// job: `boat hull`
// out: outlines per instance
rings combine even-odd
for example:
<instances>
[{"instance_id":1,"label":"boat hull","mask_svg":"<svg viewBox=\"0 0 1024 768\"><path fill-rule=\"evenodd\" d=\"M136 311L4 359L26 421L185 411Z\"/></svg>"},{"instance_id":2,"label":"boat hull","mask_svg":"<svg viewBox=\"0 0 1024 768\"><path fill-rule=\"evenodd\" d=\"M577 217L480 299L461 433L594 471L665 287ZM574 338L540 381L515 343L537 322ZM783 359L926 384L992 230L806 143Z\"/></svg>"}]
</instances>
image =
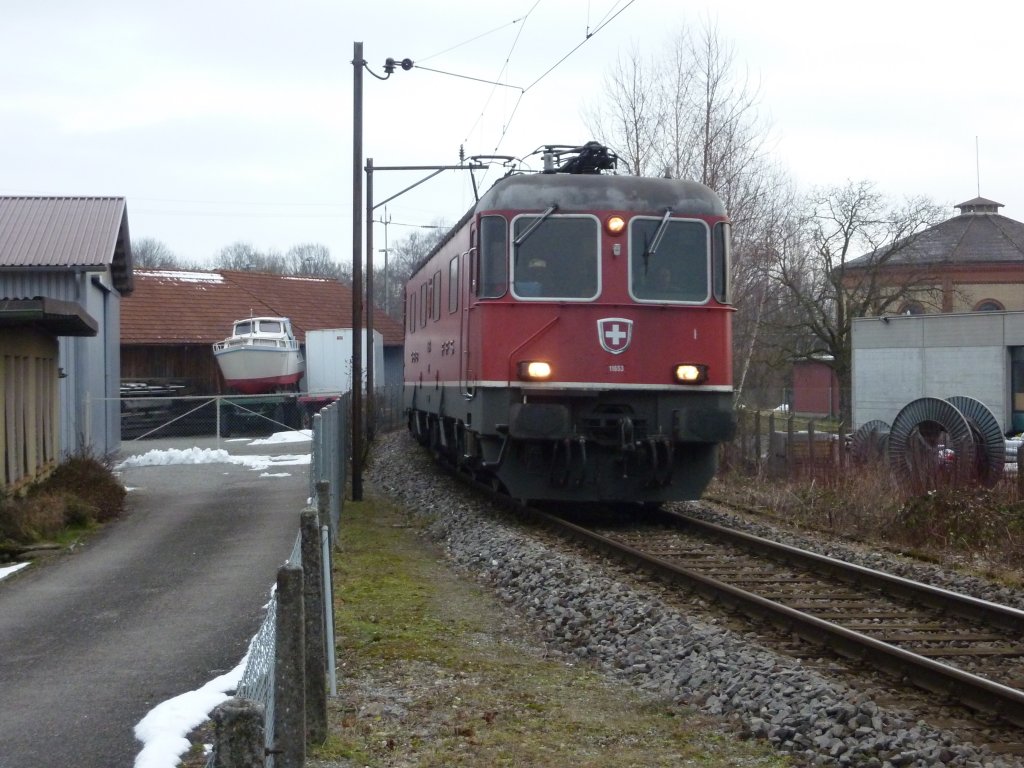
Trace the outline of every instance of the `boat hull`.
<instances>
[{"instance_id":1,"label":"boat hull","mask_svg":"<svg viewBox=\"0 0 1024 768\"><path fill-rule=\"evenodd\" d=\"M243 394L264 394L284 390L295 389L304 372L305 367L301 352L296 349L269 349L252 346L239 346L215 351L215 356L227 386Z\"/></svg>"}]
</instances>

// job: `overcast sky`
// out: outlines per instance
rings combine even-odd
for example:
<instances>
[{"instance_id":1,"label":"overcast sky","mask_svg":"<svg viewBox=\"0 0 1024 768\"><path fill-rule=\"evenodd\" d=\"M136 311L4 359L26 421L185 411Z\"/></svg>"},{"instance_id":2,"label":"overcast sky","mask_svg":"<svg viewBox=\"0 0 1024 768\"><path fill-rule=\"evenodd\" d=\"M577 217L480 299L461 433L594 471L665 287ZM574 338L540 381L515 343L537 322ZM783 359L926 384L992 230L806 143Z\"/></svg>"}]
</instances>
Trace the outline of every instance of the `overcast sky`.
<instances>
[{"instance_id":1,"label":"overcast sky","mask_svg":"<svg viewBox=\"0 0 1024 768\"><path fill-rule=\"evenodd\" d=\"M204 261L236 240L283 251L298 243L323 242L339 262L351 260L353 43L363 42L365 59L378 75L387 57L410 58L420 66L381 82L364 73L364 152L377 166L454 164L460 153L524 156L542 144L576 144L590 140L581 115L599 101L603 78L620 54L636 43L651 53L667 52L678 33L710 17L761 94L761 110L772 126L772 150L802 189L867 178L889 196L926 195L949 208L980 193L1005 204L1004 215L1024 220L1024 83L1019 38L1024 25L1024 5L1007 0L975 5L949 2L766 3L761 0L507 0L501 3L460 0L353 2L346 0L180 0L170 3L153 0L37 0L4 4L0 36L0 195L114 195L127 197L132 238L156 237L183 259ZM449 172L388 204L388 239L405 238L416 226L457 220L473 200L469 179ZM421 179L423 173L383 171L374 175L375 199L379 202ZM384 226L376 226L374 249L384 247ZM499 88L467 78L504 82L516 88ZM565 61L558 61L598 30Z\"/></svg>"}]
</instances>

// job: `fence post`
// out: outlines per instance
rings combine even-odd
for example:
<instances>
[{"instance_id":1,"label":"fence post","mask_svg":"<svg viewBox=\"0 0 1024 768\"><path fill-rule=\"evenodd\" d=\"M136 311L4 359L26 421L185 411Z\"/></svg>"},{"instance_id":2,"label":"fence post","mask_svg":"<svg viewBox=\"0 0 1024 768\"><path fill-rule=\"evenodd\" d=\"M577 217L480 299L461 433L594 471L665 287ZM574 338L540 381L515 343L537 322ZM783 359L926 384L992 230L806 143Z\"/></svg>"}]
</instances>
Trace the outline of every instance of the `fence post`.
<instances>
[{"instance_id":1,"label":"fence post","mask_svg":"<svg viewBox=\"0 0 1024 768\"><path fill-rule=\"evenodd\" d=\"M311 442L312 454L310 470L310 495L313 496L316 490L316 484L323 479L324 472L323 467L324 456L323 443L323 415L318 412L312 415L311 426Z\"/></svg>"},{"instance_id":2,"label":"fence post","mask_svg":"<svg viewBox=\"0 0 1024 768\"><path fill-rule=\"evenodd\" d=\"M286 564L277 571L277 607L275 649L274 756L274 768L303 768L305 761L305 675L303 616L303 568L293 564Z\"/></svg>"},{"instance_id":3,"label":"fence post","mask_svg":"<svg viewBox=\"0 0 1024 768\"><path fill-rule=\"evenodd\" d=\"M843 473L847 467L846 454L846 449L844 437L844 426L843 422L839 422L836 429L836 433L834 442L835 448L834 461L837 473Z\"/></svg>"},{"instance_id":4,"label":"fence post","mask_svg":"<svg viewBox=\"0 0 1024 768\"><path fill-rule=\"evenodd\" d=\"M330 495L332 491L332 485L329 481L321 480L315 484L315 497L317 500L317 514L322 525L327 525L330 513Z\"/></svg>"},{"instance_id":5,"label":"fence post","mask_svg":"<svg viewBox=\"0 0 1024 768\"><path fill-rule=\"evenodd\" d=\"M214 725L214 746L212 768L262 768L265 764L264 708L258 703L248 699L233 697L217 706L210 715Z\"/></svg>"},{"instance_id":6,"label":"fence post","mask_svg":"<svg viewBox=\"0 0 1024 768\"><path fill-rule=\"evenodd\" d=\"M808 433L808 465L809 475L812 477L816 476L815 435L815 425L813 420L809 420L807 429Z\"/></svg>"},{"instance_id":7,"label":"fence post","mask_svg":"<svg viewBox=\"0 0 1024 768\"><path fill-rule=\"evenodd\" d=\"M787 429L786 452L785 450L787 473L789 476L793 476L795 469L794 434L794 417L790 413L787 419Z\"/></svg>"},{"instance_id":8,"label":"fence post","mask_svg":"<svg viewBox=\"0 0 1024 768\"><path fill-rule=\"evenodd\" d=\"M1024 466L1022 466L1023 451L1024 445L1017 447L1016 463L1017 465L1017 472L1016 476L1017 482L1017 501L1024 500Z\"/></svg>"},{"instance_id":9,"label":"fence post","mask_svg":"<svg viewBox=\"0 0 1024 768\"><path fill-rule=\"evenodd\" d=\"M754 449L753 464L756 475L761 475L762 463L761 457L762 453L761 447L762 441L762 415L760 410L756 410L754 415L753 434L753 445Z\"/></svg>"},{"instance_id":10,"label":"fence post","mask_svg":"<svg viewBox=\"0 0 1024 768\"><path fill-rule=\"evenodd\" d=\"M324 598L320 541L320 528L316 512L308 508L300 513L301 548L304 579L304 605L306 745L310 746L323 744L327 736L327 706L325 676L325 657L324 634L325 625Z\"/></svg>"}]
</instances>

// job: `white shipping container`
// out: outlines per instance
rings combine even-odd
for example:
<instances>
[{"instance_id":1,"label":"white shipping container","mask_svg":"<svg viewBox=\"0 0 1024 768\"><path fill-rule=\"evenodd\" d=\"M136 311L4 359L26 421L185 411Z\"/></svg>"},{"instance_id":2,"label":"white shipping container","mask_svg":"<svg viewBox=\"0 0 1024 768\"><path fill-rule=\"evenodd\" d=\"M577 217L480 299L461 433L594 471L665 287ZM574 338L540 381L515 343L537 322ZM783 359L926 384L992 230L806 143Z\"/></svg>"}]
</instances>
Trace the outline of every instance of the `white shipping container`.
<instances>
[{"instance_id":1,"label":"white shipping container","mask_svg":"<svg viewBox=\"0 0 1024 768\"><path fill-rule=\"evenodd\" d=\"M305 369L304 388L308 394L333 393L341 394L350 391L352 386L352 351L354 334L352 329L322 329L307 331L305 345ZM373 334L374 366L374 389L385 387L383 353L383 339L381 333L375 330ZM362 377L366 381L367 333L364 328L362 351Z\"/></svg>"}]
</instances>

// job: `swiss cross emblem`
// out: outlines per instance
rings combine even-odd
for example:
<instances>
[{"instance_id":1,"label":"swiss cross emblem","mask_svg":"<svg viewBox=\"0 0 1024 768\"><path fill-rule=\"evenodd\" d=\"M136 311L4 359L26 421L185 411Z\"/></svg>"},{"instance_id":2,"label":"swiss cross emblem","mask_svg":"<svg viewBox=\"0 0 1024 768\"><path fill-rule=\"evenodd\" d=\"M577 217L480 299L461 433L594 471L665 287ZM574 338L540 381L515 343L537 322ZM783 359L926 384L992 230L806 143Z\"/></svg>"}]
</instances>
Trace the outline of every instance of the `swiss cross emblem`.
<instances>
[{"instance_id":1,"label":"swiss cross emblem","mask_svg":"<svg viewBox=\"0 0 1024 768\"><path fill-rule=\"evenodd\" d=\"M602 348L611 354L620 354L627 349L631 341L633 320L623 318L604 318L597 321L598 337Z\"/></svg>"}]
</instances>

